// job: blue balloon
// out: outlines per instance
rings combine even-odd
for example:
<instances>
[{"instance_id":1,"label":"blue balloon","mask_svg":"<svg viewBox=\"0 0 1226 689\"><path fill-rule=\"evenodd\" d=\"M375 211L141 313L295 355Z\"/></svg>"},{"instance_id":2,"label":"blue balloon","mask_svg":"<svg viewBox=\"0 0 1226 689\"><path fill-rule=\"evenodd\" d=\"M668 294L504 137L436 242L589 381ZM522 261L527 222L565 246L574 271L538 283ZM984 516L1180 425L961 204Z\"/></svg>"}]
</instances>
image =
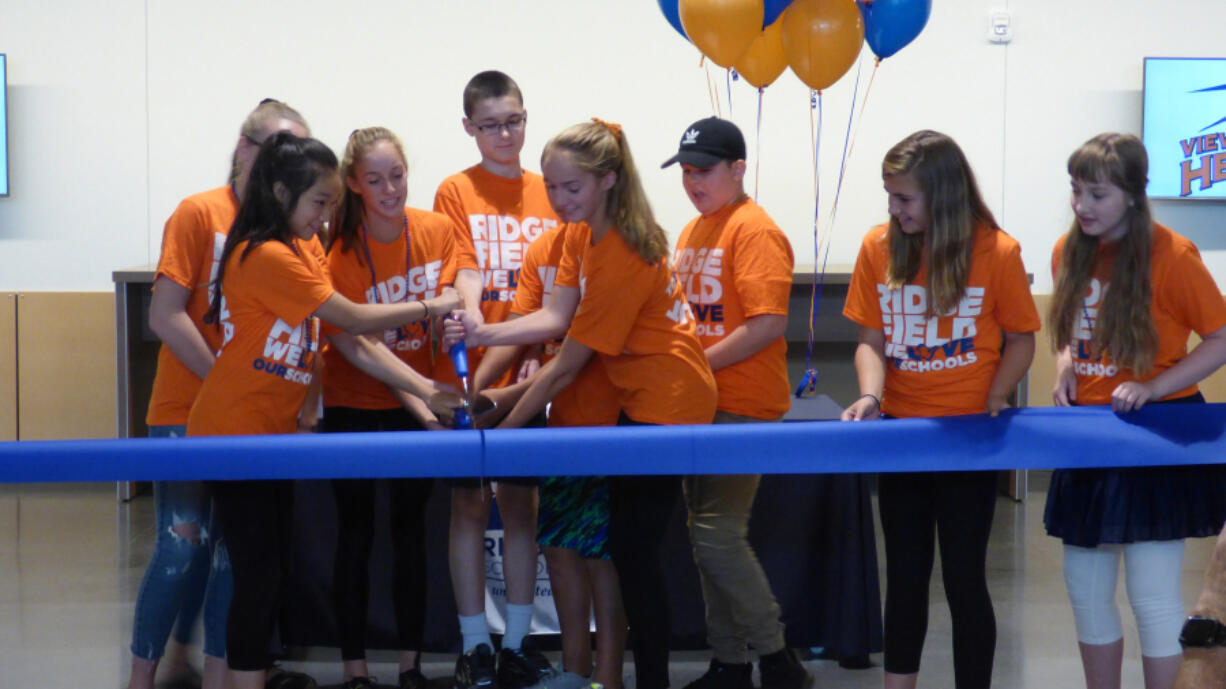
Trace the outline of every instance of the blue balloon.
<instances>
[{"instance_id":1,"label":"blue balloon","mask_svg":"<svg viewBox=\"0 0 1226 689\"><path fill-rule=\"evenodd\" d=\"M915 39L925 27L931 13L932 0L856 0L865 22L865 37L873 54L882 59L892 56Z\"/></svg>"},{"instance_id":2,"label":"blue balloon","mask_svg":"<svg viewBox=\"0 0 1226 689\"><path fill-rule=\"evenodd\" d=\"M793 0L764 0L764 16L763 29L776 21L791 2Z\"/></svg>"},{"instance_id":3,"label":"blue balloon","mask_svg":"<svg viewBox=\"0 0 1226 689\"><path fill-rule=\"evenodd\" d=\"M684 38L689 39L682 25L679 14L679 0L658 0L659 7L667 20L678 33Z\"/></svg>"}]
</instances>

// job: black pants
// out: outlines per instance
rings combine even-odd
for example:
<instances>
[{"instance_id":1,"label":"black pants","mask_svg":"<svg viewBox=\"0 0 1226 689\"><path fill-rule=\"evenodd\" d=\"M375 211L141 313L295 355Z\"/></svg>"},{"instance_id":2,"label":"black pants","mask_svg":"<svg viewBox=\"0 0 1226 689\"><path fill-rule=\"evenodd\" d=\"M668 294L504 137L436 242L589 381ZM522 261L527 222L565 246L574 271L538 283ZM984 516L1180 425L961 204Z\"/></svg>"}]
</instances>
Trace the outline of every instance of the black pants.
<instances>
[{"instance_id":1,"label":"black pants","mask_svg":"<svg viewBox=\"0 0 1226 689\"><path fill-rule=\"evenodd\" d=\"M234 591L227 622L227 662L231 669L243 671L261 671L272 665L270 646L283 599L287 592L292 556L292 531L293 483L287 480L263 481L210 481L209 485L228 548L234 583Z\"/></svg>"},{"instance_id":2,"label":"black pants","mask_svg":"<svg viewBox=\"0 0 1226 689\"><path fill-rule=\"evenodd\" d=\"M608 547L620 580L624 607L629 625L629 644L634 654L636 685L639 689L664 689L669 686L668 663L672 629L665 575L661 559L662 542L679 498L681 480L679 476L609 476L610 519ZM643 425L628 418L623 413L617 425Z\"/></svg>"},{"instance_id":3,"label":"black pants","mask_svg":"<svg viewBox=\"0 0 1226 689\"><path fill-rule=\"evenodd\" d=\"M374 537L375 479L337 479L332 481L338 516L337 548L334 563L334 603L343 660L365 659L367 620L370 582L369 563ZM425 508L433 486L433 479L388 479L390 506L390 531L393 557L392 596L397 627L398 649L403 650L421 650L425 622L427 577L425 537ZM330 407L325 410L321 431L327 432L358 432L424 430L420 423L403 409L376 410Z\"/></svg>"},{"instance_id":4,"label":"black pants","mask_svg":"<svg viewBox=\"0 0 1226 689\"><path fill-rule=\"evenodd\" d=\"M993 471L882 474L879 478L879 506L885 543L887 582L884 628L884 663L886 672L902 674L917 673L927 625L929 583L932 571L935 540L939 539L943 580L952 620L955 685L957 689L982 689L990 686L996 635L995 617L986 584L985 561L996 495L996 477Z\"/></svg>"}]
</instances>

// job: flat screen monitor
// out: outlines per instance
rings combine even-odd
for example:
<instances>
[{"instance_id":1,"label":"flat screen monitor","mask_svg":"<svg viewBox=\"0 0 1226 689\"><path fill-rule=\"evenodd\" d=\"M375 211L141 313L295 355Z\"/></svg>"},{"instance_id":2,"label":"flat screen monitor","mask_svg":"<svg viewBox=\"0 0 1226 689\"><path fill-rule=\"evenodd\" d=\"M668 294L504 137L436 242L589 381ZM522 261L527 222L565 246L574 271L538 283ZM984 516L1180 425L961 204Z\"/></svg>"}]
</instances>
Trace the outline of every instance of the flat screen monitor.
<instances>
[{"instance_id":1,"label":"flat screen monitor","mask_svg":"<svg viewBox=\"0 0 1226 689\"><path fill-rule=\"evenodd\" d=\"M7 112L7 62L5 54L0 53L0 197L9 196L7 139L8 141Z\"/></svg>"},{"instance_id":2,"label":"flat screen monitor","mask_svg":"<svg viewBox=\"0 0 1226 689\"><path fill-rule=\"evenodd\" d=\"M1143 111L1143 139L1149 158L1148 196L1161 199L1226 199L1226 58L1190 58L1146 57L1144 63Z\"/></svg>"}]
</instances>

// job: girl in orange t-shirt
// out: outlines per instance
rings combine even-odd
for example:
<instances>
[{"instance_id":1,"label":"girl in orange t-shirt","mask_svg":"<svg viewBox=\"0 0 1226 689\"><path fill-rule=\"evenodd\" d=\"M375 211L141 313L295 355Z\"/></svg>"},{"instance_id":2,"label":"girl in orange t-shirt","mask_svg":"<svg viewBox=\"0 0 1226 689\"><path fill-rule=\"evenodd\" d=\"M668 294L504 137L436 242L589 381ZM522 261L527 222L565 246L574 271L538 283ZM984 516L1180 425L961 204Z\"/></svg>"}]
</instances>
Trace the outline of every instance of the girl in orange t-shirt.
<instances>
[{"instance_id":1,"label":"girl in orange t-shirt","mask_svg":"<svg viewBox=\"0 0 1226 689\"><path fill-rule=\"evenodd\" d=\"M1148 157L1141 141L1129 134L1101 134L1082 145L1068 159L1075 221L1053 251L1054 292L1049 320L1059 363L1053 395L1057 406L1111 404L1115 412L1126 413L1149 403L1203 403L1196 384L1226 363L1226 302L1191 242L1153 221L1146 195ZM1184 619L1180 586L1185 538L1213 536L1226 520L1226 471L1219 465L1066 469L1053 472L1044 517L1048 533L1063 539L1065 574L1089 689L1119 689L1124 640L1115 595L1121 558L1126 572L1128 594L1137 623L1147 689L1171 688L1181 659L1180 632ZM1190 353L1186 345L1193 329L1203 339Z\"/></svg>"},{"instance_id":2,"label":"girl in orange t-shirt","mask_svg":"<svg viewBox=\"0 0 1226 689\"><path fill-rule=\"evenodd\" d=\"M282 131L265 142L254 161L245 195L222 252L209 318L225 335L220 354L205 379L190 412L187 425L188 436L292 433L313 378L319 338L318 316L350 333L381 331L455 308L460 301L453 292L431 300L392 304L355 304L333 290L316 234L323 225L339 189L336 156L321 142ZM227 627L227 657L231 686L240 689L262 688L269 659L268 651L287 567L292 498L291 481L210 481L229 551L235 587ZM424 397L436 391L432 383L395 359L395 364L359 346L356 359L367 372L406 391Z\"/></svg>"},{"instance_id":3,"label":"girl in orange t-shirt","mask_svg":"<svg viewBox=\"0 0 1226 689\"><path fill-rule=\"evenodd\" d=\"M594 353L600 357L622 407L618 425L709 424L715 413L716 387L681 287L667 261L668 239L655 221L643 190L621 127L599 121L572 126L549 140L541 159L550 203L567 224L564 251L550 300L540 310L509 322L480 325L471 315L461 312L447 326L449 340L466 336L470 345L537 343L567 333L558 355L545 365L500 427L515 427L527 421L572 380ZM679 495L680 478L676 476L610 477L609 549L620 580L635 658L637 687L659 689L668 686L668 649L671 633L667 593L660 557L661 541Z\"/></svg>"},{"instance_id":4,"label":"girl in orange t-shirt","mask_svg":"<svg viewBox=\"0 0 1226 689\"><path fill-rule=\"evenodd\" d=\"M844 411L843 420L861 421L883 414L896 417L983 413L998 414L1028 368L1034 352L1034 333L1040 326L1017 243L1000 229L980 195L968 161L953 139L933 131L919 131L889 149L881 167L889 199L890 223L867 234L856 263L843 313L861 326L855 361L861 396ZM955 685L959 689L978 689L990 686L995 643L995 619L986 583L986 554L995 501L994 472L888 473L879 477L879 506L886 551L887 583L884 634L885 688L898 689L915 687L926 626L935 537L939 531L943 577L952 619Z\"/></svg>"},{"instance_id":5,"label":"girl in orange t-shirt","mask_svg":"<svg viewBox=\"0 0 1226 689\"><path fill-rule=\"evenodd\" d=\"M443 214L406 207L408 168L399 137L384 127L372 127L351 132L340 169L346 189L330 225L328 263L333 287L356 303L396 303L432 298L454 281L456 272L454 222ZM333 479L332 486L338 509L337 547L334 564L334 601L346 689L373 686L365 658L370 559L374 533L375 480L369 479ZM392 591L399 646L399 688L425 689L419 659L426 609L425 509L434 481L429 478L388 479L393 560ZM355 367L349 360L356 342L354 336L338 333L328 335L332 346L324 351L322 432L440 430L444 428L422 399L389 386ZM366 345L396 357L424 376L431 376L434 366L428 320L423 319L367 338Z\"/></svg>"}]
</instances>

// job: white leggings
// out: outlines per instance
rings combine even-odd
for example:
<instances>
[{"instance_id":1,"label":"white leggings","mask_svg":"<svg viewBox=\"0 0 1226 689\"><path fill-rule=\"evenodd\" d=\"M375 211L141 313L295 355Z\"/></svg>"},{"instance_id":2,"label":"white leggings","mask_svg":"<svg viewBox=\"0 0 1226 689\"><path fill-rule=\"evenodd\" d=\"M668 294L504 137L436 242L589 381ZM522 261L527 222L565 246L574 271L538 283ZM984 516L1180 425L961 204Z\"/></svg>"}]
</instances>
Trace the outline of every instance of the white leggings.
<instances>
[{"instance_id":1,"label":"white leggings","mask_svg":"<svg viewBox=\"0 0 1226 689\"><path fill-rule=\"evenodd\" d=\"M1184 619L1180 582L1184 549L1183 540L1141 542L1130 544L1103 544L1094 549L1064 545L1064 573L1072 607L1079 641L1091 645L1111 644L1124 636L1115 599L1120 557L1124 559L1127 594L1136 619L1143 657L1163 657L1181 654L1178 638Z\"/></svg>"}]
</instances>

